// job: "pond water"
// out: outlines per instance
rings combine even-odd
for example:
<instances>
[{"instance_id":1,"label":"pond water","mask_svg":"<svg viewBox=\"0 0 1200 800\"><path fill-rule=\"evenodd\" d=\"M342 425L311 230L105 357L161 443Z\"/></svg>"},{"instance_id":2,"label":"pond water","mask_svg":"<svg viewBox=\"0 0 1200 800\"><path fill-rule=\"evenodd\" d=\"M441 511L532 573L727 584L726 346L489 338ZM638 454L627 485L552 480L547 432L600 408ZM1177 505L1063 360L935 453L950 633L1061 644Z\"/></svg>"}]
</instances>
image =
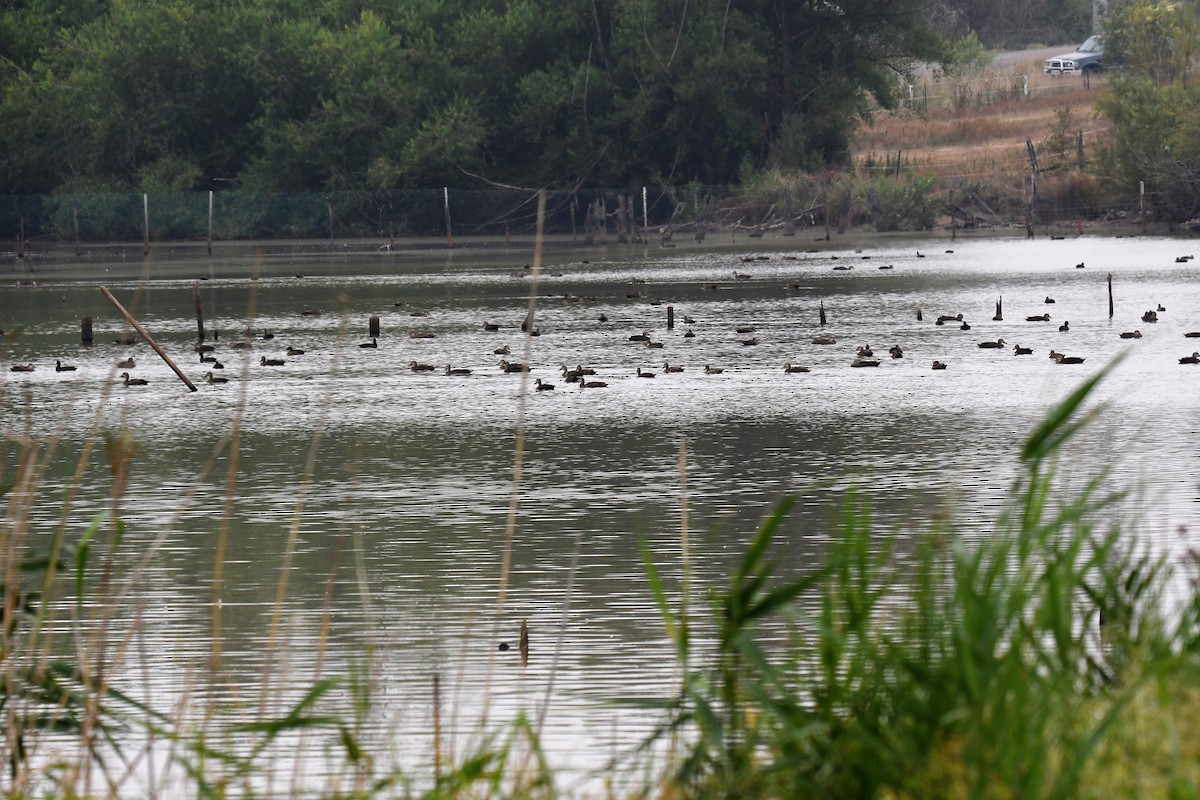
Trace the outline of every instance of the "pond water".
<instances>
[{"instance_id":1,"label":"pond water","mask_svg":"<svg viewBox=\"0 0 1200 800\"><path fill-rule=\"evenodd\" d=\"M132 432L139 448L119 512L128 529L113 554L120 598L116 631L137 630L113 666L113 682L163 710L199 701L213 647L213 584L220 549L220 694L254 713L267 664L272 703L282 702L321 674L344 675L352 664L367 668L375 682L364 730L397 764L427 775L432 758L432 676L440 677L442 746L461 754L485 713L494 721L546 707L543 736L550 764L579 781L639 740L658 718L610 701L669 693L677 669L638 554L643 540L674 592L683 573L681 515L686 500L693 596L723 584L758 522L787 494L799 498L778 544L781 572L800 572L818 561L848 486L871 503L880 532L895 538L949 511L963 536L986 536L1017 473L1019 444L1051 405L1123 352L1128 355L1096 393L1106 409L1067 453L1067 479L1112 465L1114 481L1142 488L1143 533L1168 548L1189 546L1200 521L1200 366L1180 364L1200 343L1200 274L1198 261L1176 262L1191 242L1156 238L876 240L855 248L778 238L711 250L613 247L554 251L532 287L529 253L443 252L156 256L145 264L110 256L15 267L0 289L0 328L21 332L5 341L2 424L6 436L58 441L30 521L35 537L54 530L83 445L98 430ZM67 522L74 535L111 502L111 474L102 445L84 467ZM198 386L191 393L147 344L118 345L124 323L98 287L109 288ZM199 361L193 286L198 292L222 371ZM284 757L280 781L325 781L315 736L302 773ZM564 381L562 366L590 366L605 387L583 388ZM529 625L532 650L528 667L498 642L515 642L521 620ZM117 362L132 355L145 386L122 386ZM510 508L515 509L510 572L500 590ZM534 288L538 337L520 333ZM851 367L861 346L873 348L878 368ZM513 485L517 430L525 432L521 476ZM79 345L83 316L93 317L95 345ZM528 376L502 371L500 358L533 365ZM366 349L369 316L379 316L378 347ZM1055 364L1050 350L1086 358L1083 364ZM327 644L319 635L332 575ZM249 326L253 349L231 348ZM629 340L644 331L660 348ZM204 383L210 369L228 383ZM1110 273L1116 309L1108 315ZM1156 324L1140 318L1161 306ZM786 375L788 362L811 371ZM55 359L78 369L56 373Z\"/></svg>"}]
</instances>

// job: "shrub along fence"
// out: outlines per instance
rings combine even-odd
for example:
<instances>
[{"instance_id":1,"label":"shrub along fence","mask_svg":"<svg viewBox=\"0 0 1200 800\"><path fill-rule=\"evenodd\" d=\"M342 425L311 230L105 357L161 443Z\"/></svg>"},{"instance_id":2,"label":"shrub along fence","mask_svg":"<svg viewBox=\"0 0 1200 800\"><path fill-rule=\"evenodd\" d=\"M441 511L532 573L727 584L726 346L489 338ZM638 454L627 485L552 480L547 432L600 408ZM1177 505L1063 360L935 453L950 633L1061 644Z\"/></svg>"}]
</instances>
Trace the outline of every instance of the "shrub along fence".
<instances>
[{"instance_id":1,"label":"shrub along fence","mask_svg":"<svg viewBox=\"0 0 1200 800\"><path fill-rule=\"evenodd\" d=\"M861 178L805 176L742 188L694 184L671 188L596 189L547 192L545 232L584 243L629 242L684 233L702 240L709 230L747 231L751 237L774 229L789 233L800 227L835 229L868 225L880 230L920 230L942 225L961 228L1042 225L1081 220L1140 220L1140 198L1103 196L1085 177L1044 184L1034 197L1028 184L1017 181L976 184L899 174ZM31 241L79 247L101 243L208 242L263 240L369 240L387 243L433 239L453 247L455 238L495 240L534 235L537 221L537 191L525 190L442 190L349 191L314 193L199 192L93 193L0 196L0 239L16 242L18 257ZM1153 197L1145 202L1153 219Z\"/></svg>"}]
</instances>

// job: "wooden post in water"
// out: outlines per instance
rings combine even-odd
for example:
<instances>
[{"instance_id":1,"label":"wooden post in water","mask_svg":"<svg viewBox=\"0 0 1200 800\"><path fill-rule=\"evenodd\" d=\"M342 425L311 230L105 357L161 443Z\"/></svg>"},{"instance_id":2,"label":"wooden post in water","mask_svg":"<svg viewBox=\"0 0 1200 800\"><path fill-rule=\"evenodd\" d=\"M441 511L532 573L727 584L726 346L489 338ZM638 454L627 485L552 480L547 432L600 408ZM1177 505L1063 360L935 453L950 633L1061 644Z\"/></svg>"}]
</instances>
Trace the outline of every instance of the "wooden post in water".
<instances>
[{"instance_id":1,"label":"wooden post in water","mask_svg":"<svg viewBox=\"0 0 1200 800\"><path fill-rule=\"evenodd\" d=\"M101 286L100 291L114 306L124 318L144 339L173 371L187 387L191 391L196 392L197 388L175 363L138 322L121 304L106 287Z\"/></svg>"},{"instance_id":2,"label":"wooden post in water","mask_svg":"<svg viewBox=\"0 0 1200 800\"><path fill-rule=\"evenodd\" d=\"M921 308L918 307L916 317L918 322L923 320L923 316Z\"/></svg>"},{"instance_id":3,"label":"wooden post in water","mask_svg":"<svg viewBox=\"0 0 1200 800\"><path fill-rule=\"evenodd\" d=\"M206 337L202 312L201 296L198 284L193 284L193 294L198 330L198 342L204 342Z\"/></svg>"},{"instance_id":4,"label":"wooden post in water","mask_svg":"<svg viewBox=\"0 0 1200 800\"><path fill-rule=\"evenodd\" d=\"M674 311L673 306L667 306L667 327L669 330L674 328Z\"/></svg>"},{"instance_id":5,"label":"wooden post in water","mask_svg":"<svg viewBox=\"0 0 1200 800\"><path fill-rule=\"evenodd\" d=\"M91 346L93 342L92 316L84 316L81 321L81 343L85 346Z\"/></svg>"},{"instance_id":6,"label":"wooden post in water","mask_svg":"<svg viewBox=\"0 0 1200 800\"><path fill-rule=\"evenodd\" d=\"M997 300L996 307L996 311L992 321L1003 321L1002 308L1002 296Z\"/></svg>"},{"instance_id":7,"label":"wooden post in water","mask_svg":"<svg viewBox=\"0 0 1200 800\"><path fill-rule=\"evenodd\" d=\"M819 320L821 327L827 324L826 312L823 306L823 299L820 303L819 316Z\"/></svg>"},{"instance_id":8,"label":"wooden post in water","mask_svg":"<svg viewBox=\"0 0 1200 800\"><path fill-rule=\"evenodd\" d=\"M373 338L378 338L380 335L380 318L376 315L370 316L368 326L369 330L368 335Z\"/></svg>"},{"instance_id":9,"label":"wooden post in water","mask_svg":"<svg viewBox=\"0 0 1200 800\"><path fill-rule=\"evenodd\" d=\"M144 225L143 255L147 257L149 250L149 233L148 200L148 193L143 193Z\"/></svg>"},{"instance_id":10,"label":"wooden post in water","mask_svg":"<svg viewBox=\"0 0 1200 800\"><path fill-rule=\"evenodd\" d=\"M527 666L530 646L529 643L529 636L527 622L522 619L520 628L519 651L520 652L522 667Z\"/></svg>"},{"instance_id":11,"label":"wooden post in water","mask_svg":"<svg viewBox=\"0 0 1200 800\"><path fill-rule=\"evenodd\" d=\"M207 254L212 255L213 235L214 200L214 192L210 189L208 201L208 224L207 247Z\"/></svg>"},{"instance_id":12,"label":"wooden post in water","mask_svg":"<svg viewBox=\"0 0 1200 800\"><path fill-rule=\"evenodd\" d=\"M451 219L448 192L448 187L444 187L443 191L444 195L444 211L445 223L448 247L453 250L453 243Z\"/></svg>"},{"instance_id":13,"label":"wooden post in water","mask_svg":"<svg viewBox=\"0 0 1200 800\"><path fill-rule=\"evenodd\" d=\"M1110 272L1107 276L1109 308L1109 314L1110 320L1114 315L1114 304L1112 284L1112 273Z\"/></svg>"}]
</instances>

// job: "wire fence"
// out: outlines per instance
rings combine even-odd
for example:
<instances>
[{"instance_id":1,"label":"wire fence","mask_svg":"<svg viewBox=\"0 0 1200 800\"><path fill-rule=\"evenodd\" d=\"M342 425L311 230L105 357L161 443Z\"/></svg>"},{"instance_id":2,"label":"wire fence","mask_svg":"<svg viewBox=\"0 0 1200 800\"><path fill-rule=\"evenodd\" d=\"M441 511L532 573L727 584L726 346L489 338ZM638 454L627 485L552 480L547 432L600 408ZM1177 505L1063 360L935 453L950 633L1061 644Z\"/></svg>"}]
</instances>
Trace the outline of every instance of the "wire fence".
<instances>
[{"instance_id":1,"label":"wire fence","mask_svg":"<svg viewBox=\"0 0 1200 800\"><path fill-rule=\"evenodd\" d=\"M289 239L380 239L526 236L536 231L538 198L537 191L436 189L403 191L348 191L313 193L199 192L127 193L90 193L0 196L0 227L2 238L67 243ZM695 186L678 189L638 188L547 192L545 227L546 233L597 237L631 233L679 219L681 207L706 207L730 194L726 186Z\"/></svg>"},{"instance_id":2,"label":"wire fence","mask_svg":"<svg viewBox=\"0 0 1200 800\"><path fill-rule=\"evenodd\" d=\"M271 240L369 240L402 247L406 240L441 240L453 248L455 239L530 237L537 231L537 191L437 189L308 193L207 192L93 193L0 196L0 240L17 242L17 254L34 242L80 247L100 243L207 242ZM741 190L721 185L692 185L674 188L597 189L547 192L544 230L550 236L567 236L584 244L635 241L691 230L701 239L706 230L748 229L752 234L774 227L879 225L879 214L827 180L810 179L793 184ZM1071 195L1025 197L1019 183L1008 187L964 186L961 181L941 184L924 198L935 214L959 213L958 225L1047 224L1062 220L1117 218L1140 212L1139 198Z\"/></svg>"}]
</instances>

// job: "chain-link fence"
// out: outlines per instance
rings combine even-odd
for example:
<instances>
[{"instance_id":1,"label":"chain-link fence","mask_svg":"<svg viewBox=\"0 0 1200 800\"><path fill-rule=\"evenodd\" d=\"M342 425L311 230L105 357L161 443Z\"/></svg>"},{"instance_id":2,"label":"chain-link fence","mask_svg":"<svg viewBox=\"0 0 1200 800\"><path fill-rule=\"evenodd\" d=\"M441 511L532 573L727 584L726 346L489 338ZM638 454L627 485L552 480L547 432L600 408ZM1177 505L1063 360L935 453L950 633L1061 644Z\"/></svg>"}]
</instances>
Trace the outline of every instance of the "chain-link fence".
<instances>
[{"instance_id":1,"label":"chain-link fence","mask_svg":"<svg viewBox=\"0 0 1200 800\"><path fill-rule=\"evenodd\" d=\"M0 196L0 239L25 246L34 241L80 247L92 243L292 240L341 242L359 240L403 245L406 240L491 240L533 236L537 225L537 191L436 189L406 191L299 193L208 192L106 193ZM1111 218L1139 213L1139 199L1068 190L1031 197L1022 184L965 186L961 181L926 184L919 198L906 191L875 191L888 179L903 189L904 176L860 180L807 178L750 188L693 185L671 188L596 189L546 192L545 233L587 243L634 241L686 232L702 238L707 230L745 229L753 233L778 228L869 225L928 228L931 220L949 215L956 225L996 226ZM909 222L879 205L898 202L924 204Z\"/></svg>"}]
</instances>

